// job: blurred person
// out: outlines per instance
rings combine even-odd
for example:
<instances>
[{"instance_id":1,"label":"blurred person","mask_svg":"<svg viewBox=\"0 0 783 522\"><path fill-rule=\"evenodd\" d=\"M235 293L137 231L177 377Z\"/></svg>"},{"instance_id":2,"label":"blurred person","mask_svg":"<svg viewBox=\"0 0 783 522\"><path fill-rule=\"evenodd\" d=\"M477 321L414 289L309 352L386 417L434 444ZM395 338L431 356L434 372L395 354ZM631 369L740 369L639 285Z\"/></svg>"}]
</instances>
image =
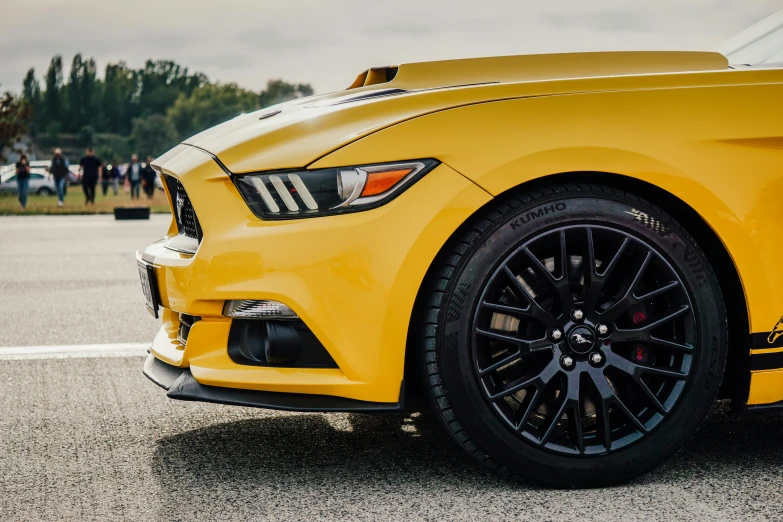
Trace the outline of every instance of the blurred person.
<instances>
[{"instance_id":1,"label":"blurred person","mask_svg":"<svg viewBox=\"0 0 783 522\"><path fill-rule=\"evenodd\" d=\"M148 198L148 199L152 199L154 195L155 189L155 182L157 174L151 165L153 160L152 156L147 156L145 165L142 170L142 178L144 187L144 191Z\"/></svg>"},{"instance_id":2,"label":"blurred person","mask_svg":"<svg viewBox=\"0 0 783 522\"><path fill-rule=\"evenodd\" d=\"M116 165L108 164L103 170L102 180L101 178L102 193L105 198L107 194L109 186L111 186L115 197L118 193L118 181L120 176L119 167Z\"/></svg>"},{"instance_id":3,"label":"blurred person","mask_svg":"<svg viewBox=\"0 0 783 522\"><path fill-rule=\"evenodd\" d=\"M48 170L54 178L58 201L58 206L63 206L69 174L69 168L67 159L63 157L61 148L56 148L50 166Z\"/></svg>"},{"instance_id":4,"label":"blurred person","mask_svg":"<svg viewBox=\"0 0 783 522\"><path fill-rule=\"evenodd\" d=\"M126 179L130 186L131 199L140 199L140 188L142 177L142 168L137 155L133 154L129 165L126 171Z\"/></svg>"},{"instance_id":5,"label":"blurred person","mask_svg":"<svg viewBox=\"0 0 783 522\"><path fill-rule=\"evenodd\" d=\"M95 155L93 148L88 148L85 155L80 161L80 171L82 179L82 186L85 197L85 205L95 204L95 194L96 186L103 173L102 164L101 160Z\"/></svg>"},{"instance_id":6,"label":"blurred person","mask_svg":"<svg viewBox=\"0 0 783 522\"><path fill-rule=\"evenodd\" d=\"M27 200L29 185L30 167L28 159L26 155L22 154L16 164L16 177L18 197L22 210L26 209Z\"/></svg>"},{"instance_id":7,"label":"blurred person","mask_svg":"<svg viewBox=\"0 0 783 522\"><path fill-rule=\"evenodd\" d=\"M122 176L119 165L118 164L114 164L110 172L112 189L115 196L118 195L119 183L120 179Z\"/></svg>"}]
</instances>

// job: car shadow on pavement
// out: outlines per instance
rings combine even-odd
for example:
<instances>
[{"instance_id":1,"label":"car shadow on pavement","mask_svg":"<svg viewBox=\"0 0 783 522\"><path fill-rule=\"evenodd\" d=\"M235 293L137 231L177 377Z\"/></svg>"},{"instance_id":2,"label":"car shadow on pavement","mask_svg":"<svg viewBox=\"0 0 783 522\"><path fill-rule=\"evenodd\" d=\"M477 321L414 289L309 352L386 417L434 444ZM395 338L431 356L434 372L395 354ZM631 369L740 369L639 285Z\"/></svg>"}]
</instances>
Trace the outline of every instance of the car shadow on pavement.
<instances>
[{"instance_id":1,"label":"car shadow on pavement","mask_svg":"<svg viewBox=\"0 0 783 522\"><path fill-rule=\"evenodd\" d=\"M213 495L229 494L232 498L270 494L281 491L306 490L328 486L324 493L357 489L384 491L403 486L413 488L436 484L440 488L500 493L507 490L538 489L534 485L497 478L479 467L451 441L432 416L419 413L383 416L347 414L291 414L266 413L261 417L214 425L158 440L152 461L152 471L170 500L192 499L208 490ZM629 485L699 480L700 475L728 481L756 472L761 474L778 473L783 466L783 447L778 443L783 427L783 414L734 416L729 413L728 404L716 405L698 436L666 463Z\"/></svg>"},{"instance_id":2,"label":"car shadow on pavement","mask_svg":"<svg viewBox=\"0 0 783 522\"><path fill-rule=\"evenodd\" d=\"M261 417L220 424L179 434L158 440L153 459L153 472L167 484L197 481L239 481L248 485L281 481L288 482L299 479L316 483L325 479L354 481L364 483L398 481L425 481L446 476L480 476L485 482L490 476L477 468L471 459L460 451L431 416L420 413L385 415L349 414L289 414L271 413Z\"/></svg>"}]
</instances>

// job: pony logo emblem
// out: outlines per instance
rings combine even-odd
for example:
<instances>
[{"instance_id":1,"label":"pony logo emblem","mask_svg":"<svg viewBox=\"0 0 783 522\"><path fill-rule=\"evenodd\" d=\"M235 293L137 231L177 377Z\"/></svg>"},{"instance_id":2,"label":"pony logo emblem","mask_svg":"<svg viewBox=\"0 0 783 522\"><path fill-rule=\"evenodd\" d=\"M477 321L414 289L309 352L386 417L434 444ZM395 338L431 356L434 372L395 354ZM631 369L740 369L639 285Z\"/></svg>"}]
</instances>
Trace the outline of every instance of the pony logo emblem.
<instances>
[{"instance_id":1,"label":"pony logo emblem","mask_svg":"<svg viewBox=\"0 0 783 522\"><path fill-rule=\"evenodd\" d=\"M578 354L586 354L593 348L595 340L595 335L591 329L584 326L579 326L570 331L568 337L568 345L572 351Z\"/></svg>"},{"instance_id":2,"label":"pony logo emblem","mask_svg":"<svg viewBox=\"0 0 783 522\"><path fill-rule=\"evenodd\" d=\"M768 336L767 341L770 344L774 344L779 337L783 335L783 317L777 322L777 323Z\"/></svg>"}]
</instances>

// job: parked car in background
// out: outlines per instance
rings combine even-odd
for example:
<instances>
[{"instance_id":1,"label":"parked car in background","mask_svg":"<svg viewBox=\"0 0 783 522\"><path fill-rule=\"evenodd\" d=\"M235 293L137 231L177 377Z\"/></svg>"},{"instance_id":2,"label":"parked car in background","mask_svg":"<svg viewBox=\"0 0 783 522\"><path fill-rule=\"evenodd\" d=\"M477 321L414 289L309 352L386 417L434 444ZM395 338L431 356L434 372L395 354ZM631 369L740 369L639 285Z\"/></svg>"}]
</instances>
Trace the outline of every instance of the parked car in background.
<instances>
[{"instance_id":1,"label":"parked car in background","mask_svg":"<svg viewBox=\"0 0 783 522\"><path fill-rule=\"evenodd\" d=\"M30 172L29 193L34 194L48 196L52 195L56 193L56 189L53 178L50 174L40 167L33 167ZM0 175L0 193L17 193L16 173L12 171Z\"/></svg>"},{"instance_id":2,"label":"parked car in background","mask_svg":"<svg viewBox=\"0 0 783 522\"><path fill-rule=\"evenodd\" d=\"M79 167L78 162L74 163L70 163L69 166L68 185L76 185L80 183L81 179L79 173ZM47 173L51 162L50 160L37 160L30 162L31 169ZM11 163L11 164L0 166L0 179L4 180L15 172L15 164Z\"/></svg>"}]
</instances>

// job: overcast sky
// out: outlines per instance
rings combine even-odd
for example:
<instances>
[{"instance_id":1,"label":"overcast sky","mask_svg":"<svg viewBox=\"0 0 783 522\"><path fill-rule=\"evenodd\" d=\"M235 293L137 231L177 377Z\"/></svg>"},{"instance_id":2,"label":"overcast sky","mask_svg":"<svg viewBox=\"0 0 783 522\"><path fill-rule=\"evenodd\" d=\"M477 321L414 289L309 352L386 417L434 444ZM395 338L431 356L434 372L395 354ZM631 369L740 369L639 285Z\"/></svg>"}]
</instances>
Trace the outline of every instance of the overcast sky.
<instances>
[{"instance_id":1,"label":"overcast sky","mask_svg":"<svg viewBox=\"0 0 783 522\"><path fill-rule=\"evenodd\" d=\"M221 82L235 82L247 88L260 91L270 77L312 84L318 93L346 88L358 73L370 66L450 58L554 52L618 49L708 49L760 19L783 8L783 0L389 0L189 0L0 0L0 89L19 92L25 71L33 65L41 78L53 54L62 54L67 65L76 51L95 58L101 74L107 62L124 61L137 68L148 58L174 60Z\"/></svg>"}]
</instances>

